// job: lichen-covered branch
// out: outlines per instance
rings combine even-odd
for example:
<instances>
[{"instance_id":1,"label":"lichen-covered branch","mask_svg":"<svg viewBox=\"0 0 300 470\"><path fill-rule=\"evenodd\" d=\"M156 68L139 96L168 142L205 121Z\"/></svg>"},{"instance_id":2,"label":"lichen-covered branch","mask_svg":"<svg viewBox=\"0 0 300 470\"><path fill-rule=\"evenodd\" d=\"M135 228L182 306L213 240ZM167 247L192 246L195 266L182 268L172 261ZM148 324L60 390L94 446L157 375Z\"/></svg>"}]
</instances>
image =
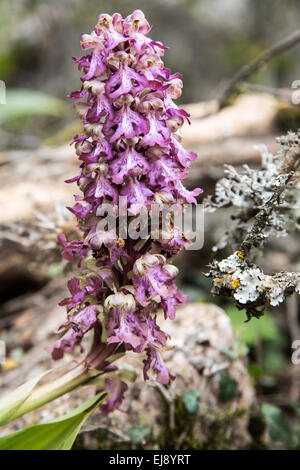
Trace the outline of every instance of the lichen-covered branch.
<instances>
[{"instance_id":1,"label":"lichen-covered branch","mask_svg":"<svg viewBox=\"0 0 300 470\"><path fill-rule=\"evenodd\" d=\"M213 280L212 294L232 296L241 308L246 308L248 318L261 315L266 304L273 306L278 306L288 296L294 293L300 293L300 273L290 272L279 272L271 275L265 274L260 267L250 262L244 257L242 251L237 251L227 258L219 262L216 261L211 265L209 275Z\"/></svg>"},{"instance_id":2,"label":"lichen-covered branch","mask_svg":"<svg viewBox=\"0 0 300 470\"><path fill-rule=\"evenodd\" d=\"M214 195L205 201L207 211L213 211L219 208L231 208L233 212L231 216L231 229L227 231L215 251L226 246L234 247L234 253L221 261L213 261L208 276L213 278L213 286L212 290L214 294L232 296L241 308L246 308L248 318L261 315L265 305L277 306L289 295L300 292L300 273L292 272L281 272L270 275L263 272L262 268L253 263L252 252L253 247L263 250L264 242L271 237L285 236L296 230L299 221L300 201L300 183L299 172L300 150L300 131L296 133L289 132L286 136L277 139L280 145L280 151L274 156L267 151L266 147L261 147L262 157L262 169L254 170L245 165L242 172L238 173L233 167L226 166L226 176L217 183Z\"/></svg>"},{"instance_id":3,"label":"lichen-covered branch","mask_svg":"<svg viewBox=\"0 0 300 470\"><path fill-rule=\"evenodd\" d=\"M248 254L252 246L258 246L261 239L261 234L266 226L273 210L277 204L280 204L280 197L285 189L287 184L291 179L294 175L295 171L291 171L286 175L279 175L277 179L275 184L278 185L270 199L266 203L264 207L255 215L255 221L253 225L250 230L241 244L241 250L244 255Z\"/></svg>"}]
</instances>

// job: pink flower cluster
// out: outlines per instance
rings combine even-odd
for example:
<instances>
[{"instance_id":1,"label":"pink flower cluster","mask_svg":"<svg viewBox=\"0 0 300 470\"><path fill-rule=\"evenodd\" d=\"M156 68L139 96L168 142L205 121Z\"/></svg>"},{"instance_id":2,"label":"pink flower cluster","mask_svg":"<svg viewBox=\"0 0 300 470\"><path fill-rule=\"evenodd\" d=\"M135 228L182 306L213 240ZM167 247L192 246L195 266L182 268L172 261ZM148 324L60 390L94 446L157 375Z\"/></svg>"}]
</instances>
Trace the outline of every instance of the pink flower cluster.
<instances>
[{"instance_id":1,"label":"pink flower cluster","mask_svg":"<svg viewBox=\"0 0 300 470\"><path fill-rule=\"evenodd\" d=\"M100 325L105 334L106 345L122 343L125 349L145 354L144 376L147 380L150 367L154 370L160 383L167 384L171 376L161 357L161 351L165 348L168 335L160 329L156 321L156 312L163 308L165 318L175 319L175 307L185 302L186 298L176 287L174 281L178 271L171 263L171 258L189 243L175 226L172 238L151 240L113 239L97 230L97 209L104 203L114 204L118 212L118 196L127 196L130 220L134 219L144 207L150 210L153 204L177 204L179 208L188 203L196 203L195 197L202 192L200 188L189 192L180 181L187 176L191 161L196 158L196 153L186 151L180 143L179 129L190 116L173 102L181 93L182 83L180 73L173 74L165 67L162 60L166 47L148 37L150 27L141 10L136 10L124 20L118 12L112 16L101 14L93 32L82 36L81 48L91 52L79 59L74 58L82 75L82 89L69 95L80 102L74 104L84 125L84 135L78 135L73 139L80 164L80 173L68 182L77 182L82 194L76 197L76 204L70 209L77 219L82 235L81 239L67 241L64 235L59 236L65 259L78 262L82 272L68 282L70 297L60 302L67 308L67 320L61 328L63 334L53 347L52 354L55 359L62 357L65 351L72 352L75 345L79 345L86 333Z\"/></svg>"}]
</instances>

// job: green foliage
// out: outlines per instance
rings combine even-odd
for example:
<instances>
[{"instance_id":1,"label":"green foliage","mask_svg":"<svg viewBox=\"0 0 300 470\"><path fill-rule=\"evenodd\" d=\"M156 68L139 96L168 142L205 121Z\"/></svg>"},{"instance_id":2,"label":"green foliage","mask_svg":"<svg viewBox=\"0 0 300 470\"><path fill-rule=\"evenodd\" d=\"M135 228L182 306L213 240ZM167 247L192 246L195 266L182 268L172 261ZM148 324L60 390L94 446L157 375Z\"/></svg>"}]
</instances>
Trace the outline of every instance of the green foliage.
<instances>
[{"instance_id":1,"label":"green foliage","mask_svg":"<svg viewBox=\"0 0 300 470\"><path fill-rule=\"evenodd\" d=\"M6 104L0 106L0 124L3 124L35 115L59 116L62 112L63 108L63 101L38 91L23 89L11 89L6 91Z\"/></svg>"},{"instance_id":2,"label":"green foliage","mask_svg":"<svg viewBox=\"0 0 300 470\"><path fill-rule=\"evenodd\" d=\"M268 425L268 431L271 439L275 441L279 441L292 446L293 440L292 432L288 422L283 415L281 410L276 406L270 404L264 403L261 408L262 413L264 416Z\"/></svg>"},{"instance_id":3,"label":"green foliage","mask_svg":"<svg viewBox=\"0 0 300 470\"><path fill-rule=\"evenodd\" d=\"M147 436L151 433L152 429L150 426L139 426L137 427L132 427L127 430L127 434L128 434L133 444L138 445L142 444L143 440Z\"/></svg>"},{"instance_id":4,"label":"green foliage","mask_svg":"<svg viewBox=\"0 0 300 470\"><path fill-rule=\"evenodd\" d=\"M238 310L235 306L230 305L229 307L225 307L226 312L230 318L235 334L238 340L250 346L255 345L258 339L265 340L273 340L277 338L279 334L277 326L274 320L271 315L267 312L261 317L258 319L253 317L250 322L245 323L245 318L242 311Z\"/></svg>"},{"instance_id":5,"label":"green foliage","mask_svg":"<svg viewBox=\"0 0 300 470\"><path fill-rule=\"evenodd\" d=\"M59 419L49 423L32 426L0 438L0 450L70 450L81 427L85 421L102 402L107 398L108 394L102 392L97 395L66 415Z\"/></svg>"},{"instance_id":6,"label":"green foliage","mask_svg":"<svg viewBox=\"0 0 300 470\"><path fill-rule=\"evenodd\" d=\"M199 398L201 398L202 394L199 390L195 389L191 390L189 390L183 393L181 396L183 403L188 414L192 415L196 414L198 410Z\"/></svg>"},{"instance_id":7,"label":"green foliage","mask_svg":"<svg viewBox=\"0 0 300 470\"><path fill-rule=\"evenodd\" d=\"M97 431L98 440L100 441L100 442L105 440L106 439L107 439L109 432L107 428L99 428Z\"/></svg>"},{"instance_id":8,"label":"green foliage","mask_svg":"<svg viewBox=\"0 0 300 470\"><path fill-rule=\"evenodd\" d=\"M1 79L5 81L11 77L15 71L16 66L15 65L11 52L3 51L4 50L0 51L0 61ZM0 22L0 26L1 28L1 24Z\"/></svg>"},{"instance_id":9,"label":"green foliage","mask_svg":"<svg viewBox=\"0 0 300 470\"><path fill-rule=\"evenodd\" d=\"M284 350L277 345L277 344L273 342L269 342L264 345L262 353L262 365L264 373L270 375L274 375L278 374L284 370L287 364L287 360L284 354Z\"/></svg>"},{"instance_id":10,"label":"green foliage","mask_svg":"<svg viewBox=\"0 0 300 470\"><path fill-rule=\"evenodd\" d=\"M255 43L253 39L243 34L237 34L231 38L224 44L223 53L225 65L229 66L231 68L237 69L241 67L245 64L251 61L259 55L266 48L262 44L257 42Z\"/></svg>"},{"instance_id":11,"label":"green foliage","mask_svg":"<svg viewBox=\"0 0 300 470\"><path fill-rule=\"evenodd\" d=\"M28 381L9 394L8 398L6 397L0 401L0 426L1 426L13 420L17 414L18 411L23 404L29 397L36 386L43 376L44 376L49 372L47 371L32 379Z\"/></svg>"},{"instance_id":12,"label":"green foliage","mask_svg":"<svg viewBox=\"0 0 300 470\"><path fill-rule=\"evenodd\" d=\"M262 367L258 364L254 362L251 362L248 367L248 371L252 378L253 377L254 379L258 379L262 377L263 373Z\"/></svg>"},{"instance_id":13,"label":"green foliage","mask_svg":"<svg viewBox=\"0 0 300 470\"><path fill-rule=\"evenodd\" d=\"M231 400L236 394L238 390L238 383L232 378L229 375L225 374L221 376L220 385L219 395L221 400L226 401Z\"/></svg>"}]
</instances>

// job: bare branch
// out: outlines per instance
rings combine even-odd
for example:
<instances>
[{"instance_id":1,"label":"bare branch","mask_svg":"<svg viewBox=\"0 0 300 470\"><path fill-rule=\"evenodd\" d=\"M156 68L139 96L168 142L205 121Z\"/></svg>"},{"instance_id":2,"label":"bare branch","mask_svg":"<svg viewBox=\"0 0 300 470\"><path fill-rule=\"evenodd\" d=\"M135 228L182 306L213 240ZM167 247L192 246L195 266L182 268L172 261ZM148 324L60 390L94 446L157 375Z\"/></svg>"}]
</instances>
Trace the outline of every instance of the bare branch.
<instances>
[{"instance_id":1,"label":"bare branch","mask_svg":"<svg viewBox=\"0 0 300 470\"><path fill-rule=\"evenodd\" d=\"M286 51L296 45L300 40L300 28L290 35L277 43L272 47L268 49L261 54L255 59L251 62L242 67L233 77L229 82L222 94L219 101L222 108L225 105L228 99L236 87L238 83L247 79L251 75L258 70L269 61L277 55L281 53Z\"/></svg>"}]
</instances>

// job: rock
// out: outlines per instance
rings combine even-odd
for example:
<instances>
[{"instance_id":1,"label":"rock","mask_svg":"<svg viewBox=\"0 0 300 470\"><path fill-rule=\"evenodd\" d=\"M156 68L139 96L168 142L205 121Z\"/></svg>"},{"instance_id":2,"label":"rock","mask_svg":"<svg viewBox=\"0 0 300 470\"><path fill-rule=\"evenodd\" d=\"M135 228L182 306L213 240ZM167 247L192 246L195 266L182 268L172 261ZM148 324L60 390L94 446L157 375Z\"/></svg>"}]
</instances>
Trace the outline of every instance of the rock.
<instances>
[{"instance_id":1,"label":"rock","mask_svg":"<svg viewBox=\"0 0 300 470\"><path fill-rule=\"evenodd\" d=\"M153 381L145 383L142 378L142 361L129 361L139 372L137 380L130 387L122 408L126 413L115 412L110 418L104 418L95 413L88 425L104 425L122 440L122 436L132 427L150 427L152 431L150 441L161 444L164 448L177 448L188 443L198 448L213 447L220 445L236 448L245 447L249 439L247 428L250 408L254 404L255 396L246 367L245 357L238 357L238 347L235 341L230 320L224 311L214 304L193 303L179 309L175 321L160 321L162 328L171 334L173 349L162 354L171 372L176 373L176 378L169 388L159 386ZM198 411L195 416L189 416L182 403L182 396L188 391L193 391L195 397L198 390L200 394ZM233 385L231 394L222 393L222 386L226 388L226 382ZM215 436L208 437L213 427L219 435L217 440Z\"/></svg>"}]
</instances>

